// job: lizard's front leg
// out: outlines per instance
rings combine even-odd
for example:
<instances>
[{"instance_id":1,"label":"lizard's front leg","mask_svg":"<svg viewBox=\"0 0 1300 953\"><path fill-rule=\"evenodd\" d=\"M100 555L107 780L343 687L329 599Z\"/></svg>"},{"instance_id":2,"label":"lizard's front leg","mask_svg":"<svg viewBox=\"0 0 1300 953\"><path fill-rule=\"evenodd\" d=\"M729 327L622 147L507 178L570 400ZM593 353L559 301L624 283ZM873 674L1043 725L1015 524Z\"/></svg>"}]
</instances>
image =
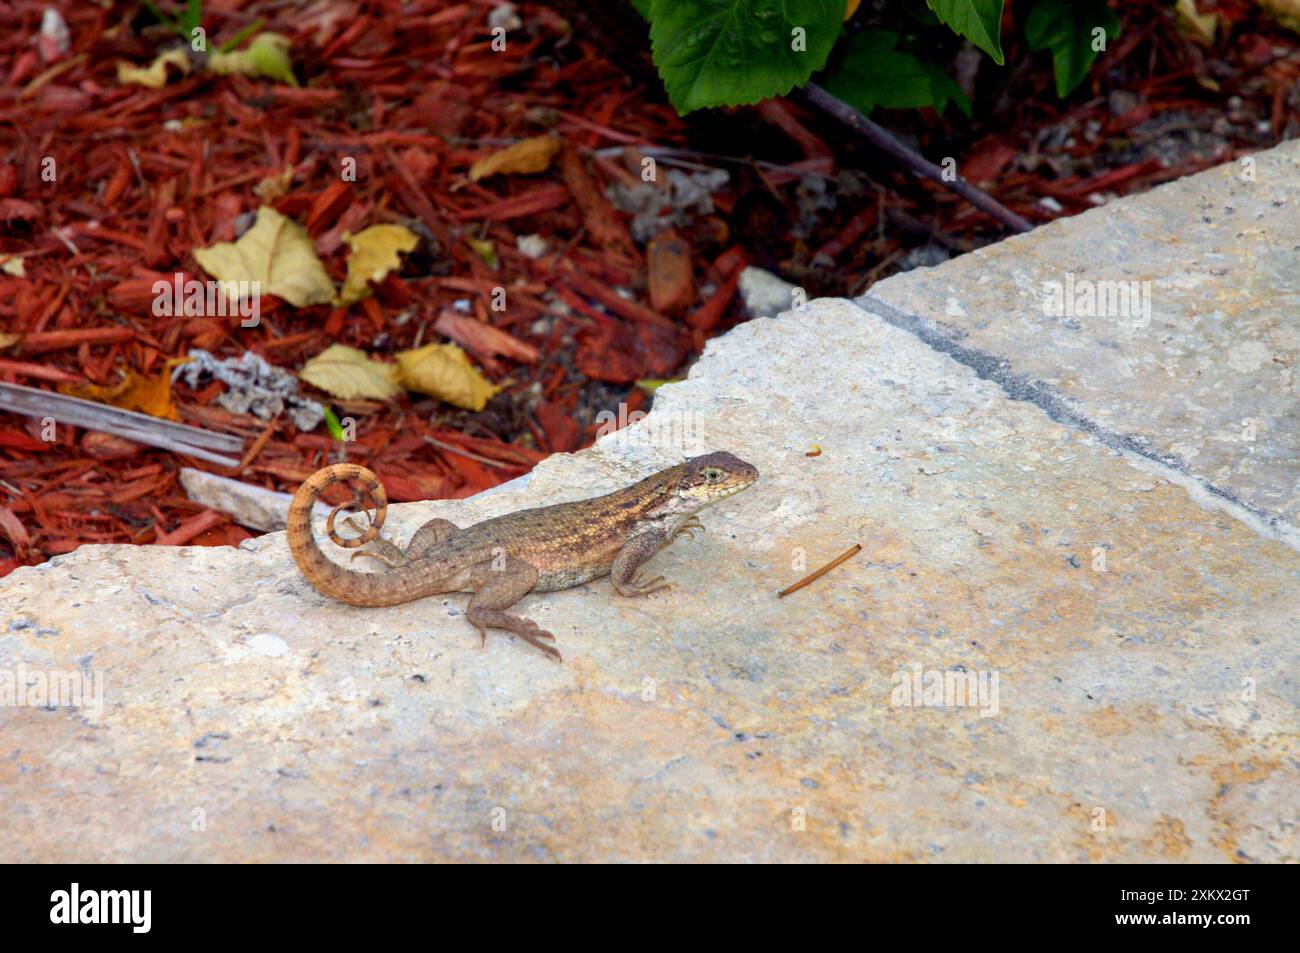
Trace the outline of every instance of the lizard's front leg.
<instances>
[{"instance_id":1,"label":"lizard's front leg","mask_svg":"<svg viewBox=\"0 0 1300 953\"><path fill-rule=\"evenodd\" d=\"M558 661L562 661L561 653L545 642L554 642L554 636L531 621L502 611L513 604L534 588L539 576L537 568L523 560L507 557L504 567L497 569L488 561L476 567L469 586L475 591L466 613L468 621L477 628L485 645L487 627L499 628L512 632L553 657Z\"/></svg>"},{"instance_id":2,"label":"lizard's front leg","mask_svg":"<svg viewBox=\"0 0 1300 953\"><path fill-rule=\"evenodd\" d=\"M692 515L677 528L674 538L678 534L685 533L692 541L694 538L694 531L704 532L706 528L696 515Z\"/></svg>"},{"instance_id":3,"label":"lizard's front leg","mask_svg":"<svg viewBox=\"0 0 1300 953\"><path fill-rule=\"evenodd\" d=\"M665 532L659 529L650 529L638 533L627 540L616 556L611 568L611 579L617 592L624 597L646 596L654 592L671 588L661 575L649 580L642 580L638 567L648 560L669 541Z\"/></svg>"}]
</instances>

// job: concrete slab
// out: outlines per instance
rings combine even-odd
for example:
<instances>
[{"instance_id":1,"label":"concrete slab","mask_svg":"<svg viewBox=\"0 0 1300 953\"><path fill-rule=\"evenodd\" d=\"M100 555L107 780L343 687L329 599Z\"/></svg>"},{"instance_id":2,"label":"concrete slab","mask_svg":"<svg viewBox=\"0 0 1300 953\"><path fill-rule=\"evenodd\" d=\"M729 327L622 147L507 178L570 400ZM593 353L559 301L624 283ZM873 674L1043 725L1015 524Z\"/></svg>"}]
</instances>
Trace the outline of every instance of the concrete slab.
<instances>
[{"instance_id":1,"label":"concrete slab","mask_svg":"<svg viewBox=\"0 0 1300 953\"><path fill-rule=\"evenodd\" d=\"M102 706L0 705L0 860L90 861L457 860L1297 861L1300 555L1080 429L1062 424L904 330L846 301L818 301L806 312L750 322L711 344L687 382L660 388L652 417L589 452L546 460L527 482L474 500L393 507L399 539L433 513L466 523L520 507L602 493L697 449L728 449L760 467L760 483L703 515L709 533L671 547L652 564L677 587L646 602L618 599L605 579L569 592L527 597L520 609L557 635L564 665L499 634L482 651L455 595L380 610L344 607L322 598L300 578L279 533L245 549L90 547L0 580L0 667L30 688L76 672L102 677ZM781 600L775 592L858 541L865 550L814 584Z\"/></svg>"},{"instance_id":2,"label":"concrete slab","mask_svg":"<svg viewBox=\"0 0 1300 953\"><path fill-rule=\"evenodd\" d=\"M1245 508L1295 545L1300 545L1300 315L1300 140L1049 225L937 266L892 277L873 286L862 303L999 383L1010 396L1035 402L1056 419L1092 430L1107 443L1145 456L1197 481L1204 491Z\"/></svg>"}]
</instances>

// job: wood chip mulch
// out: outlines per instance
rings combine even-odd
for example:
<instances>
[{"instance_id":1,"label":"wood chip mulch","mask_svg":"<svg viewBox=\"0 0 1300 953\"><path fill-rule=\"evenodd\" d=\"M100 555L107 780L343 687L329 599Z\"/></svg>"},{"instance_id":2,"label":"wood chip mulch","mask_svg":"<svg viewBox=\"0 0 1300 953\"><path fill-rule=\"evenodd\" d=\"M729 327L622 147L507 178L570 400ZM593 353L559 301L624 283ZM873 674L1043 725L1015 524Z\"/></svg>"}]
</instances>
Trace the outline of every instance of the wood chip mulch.
<instances>
[{"instance_id":1,"label":"wood chip mulch","mask_svg":"<svg viewBox=\"0 0 1300 953\"><path fill-rule=\"evenodd\" d=\"M218 406L224 384L170 389L181 422L245 438L243 460L231 469L91 431L0 413L0 575L88 543L234 545L254 533L190 501L177 479L185 465L287 493L320 465L345 457L377 471L395 500L464 497L524 473L548 454L589 446L608 412L621 421L651 402L645 380L681 377L709 338L744 320L736 283L746 264L762 265L816 294L855 294L924 253L948 256L1000 238L1001 229L954 197L888 165L796 99L679 119L643 63L562 4L520 4L504 50L494 49L489 0L207 1L202 22L214 48L250 27L287 35L298 86L195 68L157 90L118 82L118 62L144 65L179 42L138 2L66 3L19 1L0 5L0 265L20 259L22 276L0 270L0 381L48 389L159 378L197 348L227 359L250 351L291 372L335 342L381 357L430 342L457 341L500 393L476 413L413 392L395 401L336 399L304 385L305 393L358 422L353 443ZM965 176L1032 221L1043 222L1297 135L1300 70L1296 39L1243 2L1218 3L1235 32L1216 54L1188 46L1155 0L1138 0L1142 21L1107 54L1087 97L1059 103L1038 74L1006 79L996 113L958 131L932 113L882 114L933 159L953 151ZM347 274L345 235L378 223L404 224L422 243L358 305L297 307L264 298L259 326L242 328L237 317L153 314L155 281L205 278L193 250L237 239L263 204L303 225L336 286ZM609 199L611 185L636 189L649 154L667 171L728 171L711 202L648 241ZM564 145L545 171L469 180L470 166L522 138L557 135ZM67 22L68 47L41 33L43 11L53 5ZM507 289L507 310L492 309L496 288Z\"/></svg>"}]
</instances>

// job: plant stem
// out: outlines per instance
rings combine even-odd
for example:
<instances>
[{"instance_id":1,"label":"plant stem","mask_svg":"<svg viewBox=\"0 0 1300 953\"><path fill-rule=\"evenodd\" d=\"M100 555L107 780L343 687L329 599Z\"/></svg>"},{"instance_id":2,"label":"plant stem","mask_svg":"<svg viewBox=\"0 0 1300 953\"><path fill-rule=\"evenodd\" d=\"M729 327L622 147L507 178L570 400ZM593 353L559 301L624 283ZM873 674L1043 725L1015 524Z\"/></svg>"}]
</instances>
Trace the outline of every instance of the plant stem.
<instances>
[{"instance_id":1,"label":"plant stem","mask_svg":"<svg viewBox=\"0 0 1300 953\"><path fill-rule=\"evenodd\" d=\"M875 123L855 108L812 82L803 87L804 96L818 108L837 119L879 148L911 169L916 174L928 179L952 191L1012 230L1021 233L1032 230L1032 224L979 189L959 177L951 182L944 179L943 170L905 145L886 129Z\"/></svg>"},{"instance_id":2,"label":"plant stem","mask_svg":"<svg viewBox=\"0 0 1300 953\"><path fill-rule=\"evenodd\" d=\"M248 37L262 28L266 22L264 18L258 18L257 20L240 30L235 35L225 42L219 48L221 52L226 53L240 46Z\"/></svg>"}]
</instances>

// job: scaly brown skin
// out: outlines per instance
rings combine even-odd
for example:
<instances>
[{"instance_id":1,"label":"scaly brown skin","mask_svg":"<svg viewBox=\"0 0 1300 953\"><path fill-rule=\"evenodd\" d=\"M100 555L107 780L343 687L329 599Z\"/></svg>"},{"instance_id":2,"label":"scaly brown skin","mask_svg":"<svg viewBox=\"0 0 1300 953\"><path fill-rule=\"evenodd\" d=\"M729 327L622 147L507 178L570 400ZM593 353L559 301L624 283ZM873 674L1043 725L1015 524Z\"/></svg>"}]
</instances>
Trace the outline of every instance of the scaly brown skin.
<instances>
[{"instance_id":1,"label":"scaly brown skin","mask_svg":"<svg viewBox=\"0 0 1300 953\"><path fill-rule=\"evenodd\" d=\"M518 511L462 529L443 519L432 519L417 530L405 549L378 537L386 512L387 496L374 473L356 464L337 464L318 471L296 492L288 515L287 538L293 557L310 584L327 596L355 606L386 606L447 592L473 592L466 616L485 642L487 627L507 629L560 661L553 636L530 621L503 611L529 592L568 589L609 573L616 591L626 597L644 596L670 587L661 577L643 580L638 568L681 533L703 528L694 515L703 507L752 485L758 477L757 468L721 450L685 461L614 493L592 499ZM361 483L377 503L373 524L358 538L345 540L333 531L334 518L343 505L331 512L327 530L333 542L351 549L371 543L374 548L352 554L370 556L390 567L384 574L354 572L327 559L313 536L310 519L315 501L326 486L351 479Z\"/></svg>"}]
</instances>

